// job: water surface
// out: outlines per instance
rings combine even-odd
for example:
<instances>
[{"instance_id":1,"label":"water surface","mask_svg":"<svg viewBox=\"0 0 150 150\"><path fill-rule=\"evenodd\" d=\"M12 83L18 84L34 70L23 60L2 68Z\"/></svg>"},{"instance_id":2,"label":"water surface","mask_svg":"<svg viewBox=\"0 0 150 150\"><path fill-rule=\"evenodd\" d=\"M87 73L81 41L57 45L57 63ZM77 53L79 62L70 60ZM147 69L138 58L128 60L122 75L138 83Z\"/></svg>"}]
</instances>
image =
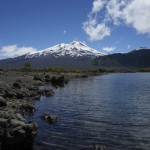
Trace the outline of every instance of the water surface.
<instances>
[{"instance_id":1,"label":"water surface","mask_svg":"<svg viewBox=\"0 0 150 150\"><path fill-rule=\"evenodd\" d=\"M105 145L108 149L113 150L150 150L150 73L129 73L125 74L121 73L118 73L80 79L72 79L65 88L61 88L55 89L55 96L47 98L42 97L40 101L35 102L35 106L37 110L34 116L29 119L37 121L39 128L39 132L33 149L40 150L49 150L53 149L68 150L92 150L95 145ZM58 123L50 125L48 123L41 121L40 116L43 112L51 114L55 114L60 115L61 119Z\"/></svg>"}]
</instances>

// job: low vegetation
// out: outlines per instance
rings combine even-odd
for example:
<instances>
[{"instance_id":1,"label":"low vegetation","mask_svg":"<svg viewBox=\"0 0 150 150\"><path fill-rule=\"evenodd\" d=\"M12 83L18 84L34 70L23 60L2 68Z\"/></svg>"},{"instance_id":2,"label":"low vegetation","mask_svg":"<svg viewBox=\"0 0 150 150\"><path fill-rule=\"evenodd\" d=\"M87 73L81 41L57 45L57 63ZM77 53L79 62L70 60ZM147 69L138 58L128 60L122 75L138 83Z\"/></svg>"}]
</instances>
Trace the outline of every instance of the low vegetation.
<instances>
[{"instance_id":1,"label":"low vegetation","mask_svg":"<svg viewBox=\"0 0 150 150\"><path fill-rule=\"evenodd\" d=\"M25 62L23 66L21 68L11 69L12 71L25 72L44 72L65 73L69 73L86 74L91 74L108 73L127 73L144 72L150 72L150 68L129 68L127 67L128 68L118 67L115 68L109 67L110 68L106 67L90 69L79 69L75 68L69 69L61 67L55 67L51 66L40 69L36 69L32 67L32 66L29 62ZM6 71L8 70L1 67L0 68L1 73L2 71Z\"/></svg>"}]
</instances>

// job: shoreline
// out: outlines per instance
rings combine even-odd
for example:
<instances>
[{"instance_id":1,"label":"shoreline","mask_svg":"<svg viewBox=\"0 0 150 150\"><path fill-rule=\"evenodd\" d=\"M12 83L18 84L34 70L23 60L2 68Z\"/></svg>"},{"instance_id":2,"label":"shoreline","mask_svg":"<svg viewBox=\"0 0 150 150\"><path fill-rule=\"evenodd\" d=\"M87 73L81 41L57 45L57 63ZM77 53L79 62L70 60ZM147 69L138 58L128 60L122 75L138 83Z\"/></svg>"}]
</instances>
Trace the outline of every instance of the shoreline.
<instances>
[{"instance_id":1,"label":"shoreline","mask_svg":"<svg viewBox=\"0 0 150 150\"><path fill-rule=\"evenodd\" d=\"M50 97L48 96L53 96L54 92L50 89L44 89L40 90L39 87L46 84L50 84L56 88L59 87L64 86L73 78L86 78L91 76L104 75L109 73L89 74L73 73L39 72L24 72L10 71L5 72L0 72L0 150L21 150L32 149L35 139L38 133L38 124L35 122L28 122L24 119L24 115L34 115L35 110L37 109L33 106L33 102L39 100L41 96ZM59 116L52 114L46 114L43 109L41 116L41 120L51 124L59 121Z\"/></svg>"},{"instance_id":2,"label":"shoreline","mask_svg":"<svg viewBox=\"0 0 150 150\"><path fill-rule=\"evenodd\" d=\"M46 84L50 84L56 87L60 86L64 86L68 83L71 78L85 78L94 74L72 73L67 73L37 72L28 72L6 71L1 71L0 74L0 140L0 146L1 150L12 149L16 150L23 149L32 149L33 144L35 139L38 132L37 128L38 126L36 122L28 122L24 119L24 115L29 115L33 114L33 116L36 110L33 105L33 101L38 100L40 100L40 96L44 96L48 97L53 95L55 93L50 89L39 90L39 86ZM58 116L45 114L44 115L44 111L42 115L41 113L41 118L43 121L47 121L48 123L52 123L58 121L59 117Z\"/></svg>"}]
</instances>

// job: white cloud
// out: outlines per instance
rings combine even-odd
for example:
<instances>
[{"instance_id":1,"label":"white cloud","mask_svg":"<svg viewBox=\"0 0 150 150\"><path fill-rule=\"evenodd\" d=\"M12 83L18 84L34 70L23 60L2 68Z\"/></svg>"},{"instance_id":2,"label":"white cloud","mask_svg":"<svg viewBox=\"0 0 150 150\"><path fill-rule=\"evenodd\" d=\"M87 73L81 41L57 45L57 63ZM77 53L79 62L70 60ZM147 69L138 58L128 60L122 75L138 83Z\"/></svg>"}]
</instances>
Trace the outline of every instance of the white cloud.
<instances>
[{"instance_id":1,"label":"white cloud","mask_svg":"<svg viewBox=\"0 0 150 150\"><path fill-rule=\"evenodd\" d=\"M115 50L117 48L115 47L103 47L103 51L105 51L110 52Z\"/></svg>"},{"instance_id":2,"label":"white cloud","mask_svg":"<svg viewBox=\"0 0 150 150\"><path fill-rule=\"evenodd\" d=\"M114 24L115 25L119 25L121 20L119 20L123 17L123 13L122 9L128 4L123 0L110 0L106 6L106 10L107 10L106 16L112 20Z\"/></svg>"},{"instance_id":3,"label":"white cloud","mask_svg":"<svg viewBox=\"0 0 150 150\"><path fill-rule=\"evenodd\" d=\"M101 40L105 37L110 35L111 32L109 27L108 27L103 23L98 23L100 24L94 23L93 25L93 20L89 21L88 21L84 23L84 27L83 28L86 33L89 37L91 41Z\"/></svg>"},{"instance_id":4,"label":"white cloud","mask_svg":"<svg viewBox=\"0 0 150 150\"><path fill-rule=\"evenodd\" d=\"M123 15L126 24L130 25L138 31L138 33L143 33L141 34L149 33L150 35L150 0L132 0L132 2L128 5L127 6L124 10L123 13L124 17Z\"/></svg>"},{"instance_id":5,"label":"white cloud","mask_svg":"<svg viewBox=\"0 0 150 150\"><path fill-rule=\"evenodd\" d=\"M36 52L37 50L35 48L31 47L19 47L16 45L7 45L9 46L4 46L0 47L0 57L1 59L6 58L10 58L23 55L30 52Z\"/></svg>"},{"instance_id":6,"label":"white cloud","mask_svg":"<svg viewBox=\"0 0 150 150\"><path fill-rule=\"evenodd\" d=\"M92 10L89 14L88 16L88 20L83 23L83 28L85 32L89 37L90 40L92 41L101 40L105 37L110 35L111 31L109 27L106 26L105 22L98 22L98 18L97 13L101 11L101 10L105 4L105 1L103 0L94 0Z\"/></svg>"},{"instance_id":7,"label":"white cloud","mask_svg":"<svg viewBox=\"0 0 150 150\"><path fill-rule=\"evenodd\" d=\"M64 36L67 32L65 29L63 32Z\"/></svg>"},{"instance_id":8,"label":"white cloud","mask_svg":"<svg viewBox=\"0 0 150 150\"><path fill-rule=\"evenodd\" d=\"M100 40L101 40L106 37L111 35L112 26L118 26L122 24L134 28L138 33L145 34L150 34L150 12L149 14L150 6L150 0L102 0L94 0L91 12L88 15L88 20L83 23L83 28L85 32L88 36L91 41Z\"/></svg>"},{"instance_id":9,"label":"white cloud","mask_svg":"<svg viewBox=\"0 0 150 150\"><path fill-rule=\"evenodd\" d=\"M100 11L103 7L105 2L104 0L94 0L93 4L92 13L96 13Z\"/></svg>"}]
</instances>

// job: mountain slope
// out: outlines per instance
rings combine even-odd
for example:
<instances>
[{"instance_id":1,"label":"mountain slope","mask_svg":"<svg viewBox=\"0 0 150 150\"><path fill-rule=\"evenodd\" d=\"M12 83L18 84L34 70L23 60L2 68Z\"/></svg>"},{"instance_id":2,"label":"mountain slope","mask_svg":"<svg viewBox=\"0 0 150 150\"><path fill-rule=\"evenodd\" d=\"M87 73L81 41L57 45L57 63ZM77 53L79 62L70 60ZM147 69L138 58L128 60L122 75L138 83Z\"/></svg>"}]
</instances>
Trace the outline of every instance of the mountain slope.
<instances>
[{"instance_id":1,"label":"mountain slope","mask_svg":"<svg viewBox=\"0 0 150 150\"><path fill-rule=\"evenodd\" d=\"M29 53L25 55L14 58L7 59L3 60L0 61L0 64L5 67L12 68L20 67L26 62L30 62L33 67L38 68L53 66L54 67L75 68L89 68L93 67L92 64L92 62L96 57L106 55L89 47L85 44L79 41L73 41L72 43L68 44L60 44L35 53Z\"/></svg>"},{"instance_id":2,"label":"mountain slope","mask_svg":"<svg viewBox=\"0 0 150 150\"><path fill-rule=\"evenodd\" d=\"M11 58L3 60L0 60L0 66L8 68L16 68L21 67L23 66L25 62L29 62L34 68L53 67L74 68L86 69L87 68L99 68L103 67L114 68L150 68L150 49L146 48L142 48L126 53L119 53L108 55L106 55L89 47L83 43L79 41L73 41L72 43L68 44L60 44L35 53L29 53L15 58Z\"/></svg>"},{"instance_id":3,"label":"mountain slope","mask_svg":"<svg viewBox=\"0 0 150 150\"><path fill-rule=\"evenodd\" d=\"M94 66L101 67L115 67L132 68L150 68L150 49L146 48L139 48L141 49L134 50L130 52L126 53L119 53L108 55L101 57L96 58L93 63Z\"/></svg>"},{"instance_id":4,"label":"mountain slope","mask_svg":"<svg viewBox=\"0 0 150 150\"><path fill-rule=\"evenodd\" d=\"M100 53L100 52L93 49L89 47L85 44L79 41L73 41L72 43L68 44L63 44L65 43L59 44L57 45L46 49L36 53L30 53L26 55L26 58L30 58L43 56L52 55L57 58L60 57L68 56L76 58L81 57L86 57L95 58L95 57L104 55L104 53Z\"/></svg>"}]
</instances>

